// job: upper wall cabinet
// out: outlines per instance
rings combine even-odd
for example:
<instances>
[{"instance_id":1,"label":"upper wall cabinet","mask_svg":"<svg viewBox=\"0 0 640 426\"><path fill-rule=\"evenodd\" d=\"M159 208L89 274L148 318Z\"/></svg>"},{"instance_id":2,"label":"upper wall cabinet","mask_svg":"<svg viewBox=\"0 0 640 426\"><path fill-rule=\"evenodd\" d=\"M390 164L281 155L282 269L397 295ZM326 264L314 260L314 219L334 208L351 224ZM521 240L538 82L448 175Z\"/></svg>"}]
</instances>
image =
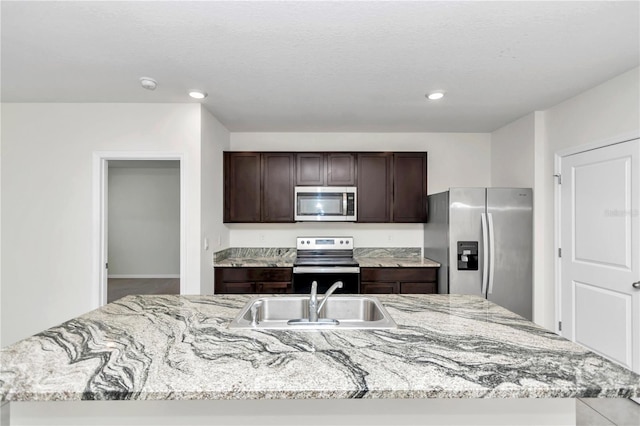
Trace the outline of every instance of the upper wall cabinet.
<instances>
[{"instance_id":1,"label":"upper wall cabinet","mask_svg":"<svg viewBox=\"0 0 640 426\"><path fill-rule=\"evenodd\" d=\"M356 158L355 154L349 153L314 153L298 152L296 155L296 185L303 186L355 186L356 182Z\"/></svg>"},{"instance_id":2,"label":"upper wall cabinet","mask_svg":"<svg viewBox=\"0 0 640 426\"><path fill-rule=\"evenodd\" d=\"M418 223L426 221L427 187L427 154L423 152L406 152L402 153L358 153L358 222L395 222Z\"/></svg>"},{"instance_id":3,"label":"upper wall cabinet","mask_svg":"<svg viewBox=\"0 0 640 426\"><path fill-rule=\"evenodd\" d=\"M426 222L427 216L427 153L393 153L393 207L392 218L393 222Z\"/></svg>"},{"instance_id":4,"label":"upper wall cabinet","mask_svg":"<svg viewBox=\"0 0 640 426\"><path fill-rule=\"evenodd\" d=\"M283 152L224 152L224 222L294 222L294 186L357 186L357 222L382 223L397 222L418 223L426 221L427 173L427 154L423 152L362 152L356 153L334 152L329 153Z\"/></svg>"},{"instance_id":5,"label":"upper wall cabinet","mask_svg":"<svg viewBox=\"0 0 640 426\"><path fill-rule=\"evenodd\" d=\"M322 153L300 153L296 153L296 185L303 186L322 186L326 184L326 172L325 155Z\"/></svg>"},{"instance_id":6,"label":"upper wall cabinet","mask_svg":"<svg viewBox=\"0 0 640 426\"><path fill-rule=\"evenodd\" d=\"M294 158L293 153L280 153L276 152L262 153L240 152L224 152L224 222L293 222Z\"/></svg>"},{"instance_id":7,"label":"upper wall cabinet","mask_svg":"<svg viewBox=\"0 0 640 426\"><path fill-rule=\"evenodd\" d=\"M294 216L294 155L291 153L270 152L262 154L262 203L261 218L263 222L293 222Z\"/></svg>"},{"instance_id":8,"label":"upper wall cabinet","mask_svg":"<svg viewBox=\"0 0 640 426\"><path fill-rule=\"evenodd\" d=\"M382 223L391 221L392 191L392 167L393 153L358 153L358 159L357 214L358 222Z\"/></svg>"},{"instance_id":9,"label":"upper wall cabinet","mask_svg":"<svg viewBox=\"0 0 640 426\"><path fill-rule=\"evenodd\" d=\"M261 222L261 154L249 152L224 152L224 222Z\"/></svg>"}]
</instances>

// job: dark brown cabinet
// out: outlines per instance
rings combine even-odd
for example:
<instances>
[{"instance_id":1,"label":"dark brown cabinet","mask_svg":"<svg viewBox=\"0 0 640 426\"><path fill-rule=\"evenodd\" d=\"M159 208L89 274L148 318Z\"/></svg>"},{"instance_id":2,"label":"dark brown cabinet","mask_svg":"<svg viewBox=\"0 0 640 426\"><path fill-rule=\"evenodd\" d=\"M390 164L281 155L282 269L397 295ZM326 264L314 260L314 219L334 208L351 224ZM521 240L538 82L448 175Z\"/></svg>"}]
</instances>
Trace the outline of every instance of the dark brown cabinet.
<instances>
[{"instance_id":1,"label":"dark brown cabinet","mask_svg":"<svg viewBox=\"0 0 640 426\"><path fill-rule=\"evenodd\" d=\"M358 222L405 222L418 223L426 221L427 213L426 209L427 201L427 154L423 152L408 152L404 153L358 153Z\"/></svg>"},{"instance_id":2,"label":"dark brown cabinet","mask_svg":"<svg viewBox=\"0 0 640 426\"><path fill-rule=\"evenodd\" d=\"M294 198L293 194L294 190L294 155L291 153L262 153L262 189L261 218L262 222L293 222L294 216Z\"/></svg>"},{"instance_id":3,"label":"dark brown cabinet","mask_svg":"<svg viewBox=\"0 0 640 426\"><path fill-rule=\"evenodd\" d=\"M378 223L391 221L392 191L391 183L392 171L392 153L358 153L358 175L357 212L358 222L371 222Z\"/></svg>"},{"instance_id":4,"label":"dark brown cabinet","mask_svg":"<svg viewBox=\"0 0 640 426\"><path fill-rule=\"evenodd\" d=\"M261 157L260 153L245 152L224 152L224 222L261 222Z\"/></svg>"},{"instance_id":5,"label":"dark brown cabinet","mask_svg":"<svg viewBox=\"0 0 640 426\"><path fill-rule=\"evenodd\" d=\"M303 186L324 186L326 181L325 157L323 153L296 153L296 185Z\"/></svg>"},{"instance_id":6,"label":"dark brown cabinet","mask_svg":"<svg viewBox=\"0 0 640 426\"><path fill-rule=\"evenodd\" d=\"M292 268L281 268L241 267L237 268L231 267L216 267L214 272L215 276L215 294L242 294L263 293L267 294L280 293L292 293Z\"/></svg>"},{"instance_id":7,"label":"dark brown cabinet","mask_svg":"<svg viewBox=\"0 0 640 426\"><path fill-rule=\"evenodd\" d=\"M262 153L240 152L224 152L224 222L293 222L294 158L293 153L280 153L276 152Z\"/></svg>"},{"instance_id":8,"label":"dark brown cabinet","mask_svg":"<svg viewBox=\"0 0 640 426\"><path fill-rule=\"evenodd\" d=\"M326 156L326 184L329 186L356 186L356 155L349 153L328 153Z\"/></svg>"},{"instance_id":9,"label":"dark brown cabinet","mask_svg":"<svg viewBox=\"0 0 640 426\"><path fill-rule=\"evenodd\" d=\"M437 268L395 268L361 268L361 293L376 294L432 294L437 293Z\"/></svg>"},{"instance_id":10,"label":"dark brown cabinet","mask_svg":"<svg viewBox=\"0 0 640 426\"><path fill-rule=\"evenodd\" d=\"M393 203L392 222L426 222L427 214L427 153L393 153Z\"/></svg>"},{"instance_id":11,"label":"dark brown cabinet","mask_svg":"<svg viewBox=\"0 0 640 426\"><path fill-rule=\"evenodd\" d=\"M357 223L385 223L394 222L417 223L425 222L427 217L427 152L361 152L357 153L341 152L224 152L224 223L243 222L276 222L285 223L294 221L294 186L357 186Z\"/></svg>"},{"instance_id":12,"label":"dark brown cabinet","mask_svg":"<svg viewBox=\"0 0 640 426\"><path fill-rule=\"evenodd\" d=\"M356 165L355 154L349 153L314 153L298 152L296 155L296 185L303 186L355 186L356 180Z\"/></svg>"}]
</instances>

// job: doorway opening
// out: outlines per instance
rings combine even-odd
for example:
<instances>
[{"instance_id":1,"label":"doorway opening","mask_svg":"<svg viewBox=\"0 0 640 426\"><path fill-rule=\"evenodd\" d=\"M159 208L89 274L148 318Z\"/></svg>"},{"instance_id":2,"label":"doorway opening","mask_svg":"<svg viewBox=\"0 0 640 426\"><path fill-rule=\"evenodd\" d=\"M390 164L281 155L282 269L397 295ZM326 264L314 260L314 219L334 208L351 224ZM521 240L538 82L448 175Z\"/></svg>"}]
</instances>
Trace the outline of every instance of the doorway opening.
<instances>
[{"instance_id":1,"label":"doorway opening","mask_svg":"<svg viewBox=\"0 0 640 426\"><path fill-rule=\"evenodd\" d=\"M102 153L94 155L94 180L99 196L94 199L99 219L98 243L96 249L97 305L101 306L131 294L181 294L184 281L185 250L184 225L184 173L181 155L171 155Z\"/></svg>"}]
</instances>

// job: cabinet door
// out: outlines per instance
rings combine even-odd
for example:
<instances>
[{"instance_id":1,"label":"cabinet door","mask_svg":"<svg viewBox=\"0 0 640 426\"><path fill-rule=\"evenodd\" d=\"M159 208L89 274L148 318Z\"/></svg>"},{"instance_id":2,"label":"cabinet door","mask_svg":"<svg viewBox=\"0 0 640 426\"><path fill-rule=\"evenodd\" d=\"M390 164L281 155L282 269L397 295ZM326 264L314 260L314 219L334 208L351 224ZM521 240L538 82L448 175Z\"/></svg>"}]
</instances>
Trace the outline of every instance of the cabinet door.
<instances>
[{"instance_id":1,"label":"cabinet door","mask_svg":"<svg viewBox=\"0 0 640 426\"><path fill-rule=\"evenodd\" d=\"M356 174L355 155L350 153L328 153L326 157L327 173L326 181L328 186L355 186L356 182Z\"/></svg>"},{"instance_id":2,"label":"cabinet door","mask_svg":"<svg viewBox=\"0 0 640 426\"><path fill-rule=\"evenodd\" d=\"M296 153L296 185L305 186L324 186L326 182L325 154L321 153Z\"/></svg>"},{"instance_id":3,"label":"cabinet door","mask_svg":"<svg viewBox=\"0 0 640 426\"><path fill-rule=\"evenodd\" d=\"M357 210L358 222L390 222L391 217L390 210L392 200L391 195L392 157L392 153L358 153L358 177Z\"/></svg>"},{"instance_id":4,"label":"cabinet door","mask_svg":"<svg viewBox=\"0 0 640 426\"><path fill-rule=\"evenodd\" d=\"M361 285L361 294L398 294L398 283L390 282L370 282L364 283L364 281Z\"/></svg>"},{"instance_id":5,"label":"cabinet door","mask_svg":"<svg viewBox=\"0 0 640 426\"><path fill-rule=\"evenodd\" d=\"M224 152L224 174L225 178L224 187L224 222L259 222L261 217L260 213L261 191L261 158L260 153L242 152Z\"/></svg>"},{"instance_id":6,"label":"cabinet door","mask_svg":"<svg viewBox=\"0 0 640 426\"><path fill-rule=\"evenodd\" d=\"M291 153L262 153L262 180L263 184L262 197L262 213L261 218L263 222L293 222L294 216L294 155Z\"/></svg>"},{"instance_id":7,"label":"cabinet door","mask_svg":"<svg viewBox=\"0 0 640 426\"><path fill-rule=\"evenodd\" d=\"M394 160L393 169L394 173L393 184L393 213L392 218L393 222L411 222L415 223L426 222L427 184L427 158L426 153L394 153Z\"/></svg>"}]
</instances>

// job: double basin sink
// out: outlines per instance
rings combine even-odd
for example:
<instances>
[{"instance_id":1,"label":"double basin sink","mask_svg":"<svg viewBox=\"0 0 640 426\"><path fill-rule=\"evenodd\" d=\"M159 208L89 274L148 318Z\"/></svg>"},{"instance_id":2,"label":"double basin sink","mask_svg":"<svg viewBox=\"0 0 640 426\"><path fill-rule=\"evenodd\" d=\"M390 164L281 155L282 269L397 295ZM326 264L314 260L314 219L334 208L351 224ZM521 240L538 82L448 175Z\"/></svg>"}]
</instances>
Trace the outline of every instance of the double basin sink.
<instances>
[{"instance_id":1,"label":"double basin sink","mask_svg":"<svg viewBox=\"0 0 640 426\"><path fill-rule=\"evenodd\" d=\"M277 296L255 297L249 300L229 325L229 328L240 329L260 329L311 330L340 329L392 329L398 326L377 298L369 296L351 295L334 295L326 299L318 312L318 320L310 321L309 316L309 296L299 295L301 296Z\"/></svg>"}]
</instances>

